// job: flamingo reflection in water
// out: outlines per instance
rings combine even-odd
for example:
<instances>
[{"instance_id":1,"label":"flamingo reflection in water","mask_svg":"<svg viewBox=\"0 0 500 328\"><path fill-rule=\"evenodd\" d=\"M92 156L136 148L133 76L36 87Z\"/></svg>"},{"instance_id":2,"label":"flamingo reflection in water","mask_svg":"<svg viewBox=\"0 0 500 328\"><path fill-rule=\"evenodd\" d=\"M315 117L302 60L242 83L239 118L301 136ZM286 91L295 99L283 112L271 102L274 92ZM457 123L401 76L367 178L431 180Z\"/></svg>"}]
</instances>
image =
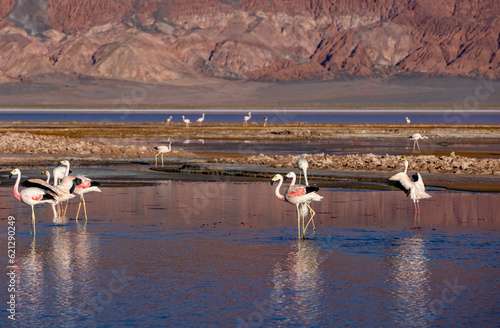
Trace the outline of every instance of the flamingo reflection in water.
<instances>
[{"instance_id":1,"label":"flamingo reflection in water","mask_svg":"<svg viewBox=\"0 0 500 328\"><path fill-rule=\"evenodd\" d=\"M314 242L310 240L299 240L296 245L291 245L286 257L281 262L277 262L274 267L272 281L273 289L271 293L270 300L271 304L266 307L277 311L271 315L282 320L283 326L296 326L307 327L318 326L319 314L322 311L317 310L322 306L321 301L321 294L324 289L321 268L322 259L321 254L321 248Z\"/></svg>"},{"instance_id":2,"label":"flamingo reflection in water","mask_svg":"<svg viewBox=\"0 0 500 328\"><path fill-rule=\"evenodd\" d=\"M421 176L418 172L413 175L411 180L407 174L408 162L406 159L402 158L400 159L404 162L405 168L404 172L397 173L389 178L389 184L398 188L405 192L407 196L413 200L415 211L414 225L414 229L417 228L417 214L418 216L418 228L420 228L420 211L419 200L429 198L432 196L425 192L425 186L423 180Z\"/></svg>"}]
</instances>

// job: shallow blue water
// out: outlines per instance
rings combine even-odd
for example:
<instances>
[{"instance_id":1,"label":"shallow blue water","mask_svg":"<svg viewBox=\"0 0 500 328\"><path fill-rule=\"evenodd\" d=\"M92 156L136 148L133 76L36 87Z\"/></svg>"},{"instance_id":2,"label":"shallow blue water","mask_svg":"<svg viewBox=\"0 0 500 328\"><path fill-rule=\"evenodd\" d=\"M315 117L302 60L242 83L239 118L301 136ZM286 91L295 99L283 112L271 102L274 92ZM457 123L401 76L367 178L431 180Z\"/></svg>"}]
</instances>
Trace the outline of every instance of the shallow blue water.
<instances>
[{"instance_id":1,"label":"shallow blue water","mask_svg":"<svg viewBox=\"0 0 500 328\"><path fill-rule=\"evenodd\" d=\"M381 110L337 111L326 112L309 111L305 115L306 110L253 110L251 122L264 123L264 117L268 118L267 124L292 124L298 122L304 122L312 124L406 124L405 117L409 116L413 124L453 124L476 125L495 125L500 124L500 111L470 111L466 112L456 110L427 112L418 110L414 111L410 110L386 111ZM182 123L181 114L193 122L200 117L203 110L172 111L166 110L149 111L145 110L133 111L110 112L90 110L63 110L59 112L52 112L48 110L39 111L5 110L0 112L0 121L57 122L164 122L169 116L173 116L172 123ZM234 123L243 122L243 116L247 115L248 111L229 111L225 113L218 111L211 112L207 110L204 123Z\"/></svg>"}]
</instances>

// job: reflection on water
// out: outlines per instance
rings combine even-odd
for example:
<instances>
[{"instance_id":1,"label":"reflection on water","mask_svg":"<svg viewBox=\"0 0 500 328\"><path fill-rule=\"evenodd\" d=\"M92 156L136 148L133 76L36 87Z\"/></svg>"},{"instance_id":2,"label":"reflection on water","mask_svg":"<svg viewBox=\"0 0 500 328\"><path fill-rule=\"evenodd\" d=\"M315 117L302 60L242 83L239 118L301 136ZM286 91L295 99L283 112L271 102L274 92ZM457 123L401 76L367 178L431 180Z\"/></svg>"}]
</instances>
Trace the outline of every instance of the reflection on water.
<instances>
[{"instance_id":1,"label":"reflection on water","mask_svg":"<svg viewBox=\"0 0 500 328\"><path fill-rule=\"evenodd\" d=\"M323 190L324 200L314 205L317 232L299 242L296 237L295 208L274 198L273 189L268 183L190 182L167 181L159 184L141 187L107 187L96 197L88 196L89 220L87 224L74 222L72 215L77 204L70 204L68 225L53 227L50 207L37 207L37 239L30 237L30 208L21 204L11 196L11 187L0 188L3 207L0 211L3 218L13 214L17 219L16 243L18 327L91 327L96 326L207 327L313 327L344 326L361 327L492 326L497 317L498 270L500 241L498 230L500 218L497 209L498 194L436 191L428 202L422 204L422 231L416 232L410 228L413 224L413 204L397 191L371 191ZM463 287L457 295L445 290L450 282ZM444 291L450 302L439 303ZM1 234L0 244L6 245L6 235ZM5 228L7 220L0 220L0 225ZM432 313L429 303L437 310Z\"/></svg>"},{"instance_id":2,"label":"reflection on water","mask_svg":"<svg viewBox=\"0 0 500 328\"><path fill-rule=\"evenodd\" d=\"M316 310L321 300L322 282L320 267L319 248L311 243L304 241L298 241L296 246L292 246L284 261L276 263L273 272L272 282L273 284L273 290L271 294L272 305L275 312L273 316L277 326L282 327L287 327L292 324L310 327L318 324L318 312Z\"/></svg>"},{"instance_id":3,"label":"reflection on water","mask_svg":"<svg viewBox=\"0 0 500 328\"><path fill-rule=\"evenodd\" d=\"M395 321L402 326L423 327L427 326L426 320L429 315L427 308L429 283L429 274L427 265L428 257L424 241L417 232L416 234L397 241L392 250L393 255L389 257L391 269L391 275L390 282L395 304L393 314L396 319Z\"/></svg>"}]
</instances>

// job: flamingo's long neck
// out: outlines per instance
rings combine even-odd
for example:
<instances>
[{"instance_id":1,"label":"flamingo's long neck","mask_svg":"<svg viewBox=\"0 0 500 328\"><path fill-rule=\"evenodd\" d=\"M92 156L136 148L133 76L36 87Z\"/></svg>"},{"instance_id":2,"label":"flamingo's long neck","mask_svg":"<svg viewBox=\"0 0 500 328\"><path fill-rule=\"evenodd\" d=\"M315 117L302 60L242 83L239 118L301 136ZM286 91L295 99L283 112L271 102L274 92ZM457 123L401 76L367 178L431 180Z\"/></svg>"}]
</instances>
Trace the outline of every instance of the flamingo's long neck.
<instances>
[{"instance_id":1,"label":"flamingo's long neck","mask_svg":"<svg viewBox=\"0 0 500 328\"><path fill-rule=\"evenodd\" d=\"M281 187L283 183L283 179L282 176L279 180L279 183L275 190L275 196L279 199L283 201L285 201L285 199L284 195L280 194L280 187Z\"/></svg>"},{"instance_id":2,"label":"flamingo's long neck","mask_svg":"<svg viewBox=\"0 0 500 328\"><path fill-rule=\"evenodd\" d=\"M291 186L295 185L296 181L296 175L292 175L292 180L290 184L290 186Z\"/></svg>"},{"instance_id":3,"label":"flamingo's long neck","mask_svg":"<svg viewBox=\"0 0 500 328\"><path fill-rule=\"evenodd\" d=\"M407 174L408 165L408 161L406 159L404 162L405 168L404 173Z\"/></svg>"},{"instance_id":4,"label":"flamingo's long neck","mask_svg":"<svg viewBox=\"0 0 500 328\"><path fill-rule=\"evenodd\" d=\"M70 175L69 174L70 168L70 164L68 163L66 167L65 177L66 176Z\"/></svg>"},{"instance_id":5,"label":"flamingo's long neck","mask_svg":"<svg viewBox=\"0 0 500 328\"><path fill-rule=\"evenodd\" d=\"M307 177L307 168L304 168L303 172L304 174L305 182L306 186L310 186L309 185Z\"/></svg>"},{"instance_id":6,"label":"flamingo's long neck","mask_svg":"<svg viewBox=\"0 0 500 328\"><path fill-rule=\"evenodd\" d=\"M21 201L21 197L19 191L19 185L21 177L21 176L20 172L17 177L17 178L16 182L13 188L13 193L16 198L20 201Z\"/></svg>"},{"instance_id":7,"label":"flamingo's long neck","mask_svg":"<svg viewBox=\"0 0 500 328\"><path fill-rule=\"evenodd\" d=\"M49 183L50 183L50 172L49 171L45 171L45 175L47 176L46 182Z\"/></svg>"}]
</instances>

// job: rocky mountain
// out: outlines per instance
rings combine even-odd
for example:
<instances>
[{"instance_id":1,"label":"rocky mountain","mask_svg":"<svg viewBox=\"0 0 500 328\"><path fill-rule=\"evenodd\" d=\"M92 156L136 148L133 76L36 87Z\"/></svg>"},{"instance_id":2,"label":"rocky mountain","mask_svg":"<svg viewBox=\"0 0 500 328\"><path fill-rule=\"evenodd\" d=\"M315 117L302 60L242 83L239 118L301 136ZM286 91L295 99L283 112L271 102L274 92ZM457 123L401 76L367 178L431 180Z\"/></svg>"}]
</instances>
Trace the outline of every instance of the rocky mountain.
<instances>
[{"instance_id":1,"label":"rocky mountain","mask_svg":"<svg viewBox=\"0 0 500 328\"><path fill-rule=\"evenodd\" d=\"M0 82L32 80L52 74L76 77L92 77L143 82L181 82L207 78L277 81L289 81L309 79L330 79L350 75L366 77L420 74L500 78L500 0L206 0L0 0Z\"/></svg>"}]
</instances>

